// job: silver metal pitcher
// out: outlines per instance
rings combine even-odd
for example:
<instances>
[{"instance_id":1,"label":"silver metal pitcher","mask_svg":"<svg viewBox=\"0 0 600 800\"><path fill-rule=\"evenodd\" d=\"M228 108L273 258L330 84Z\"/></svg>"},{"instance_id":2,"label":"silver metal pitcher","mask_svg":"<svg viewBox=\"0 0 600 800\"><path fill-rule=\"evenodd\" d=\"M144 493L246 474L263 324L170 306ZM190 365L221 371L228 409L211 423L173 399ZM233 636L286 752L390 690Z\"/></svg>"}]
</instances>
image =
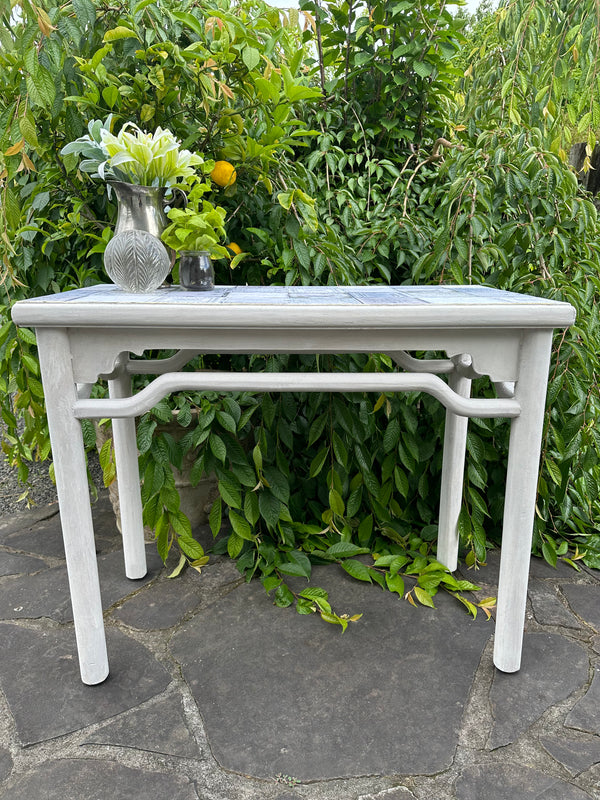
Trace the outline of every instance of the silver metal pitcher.
<instances>
[{"instance_id":1,"label":"silver metal pitcher","mask_svg":"<svg viewBox=\"0 0 600 800\"><path fill-rule=\"evenodd\" d=\"M142 230L151 233L160 240L161 234L167 226L169 221L165 213L165 196L167 189L163 187L149 187L111 180L110 186L114 189L118 203L118 215L115 230L115 235L132 230Z\"/></svg>"}]
</instances>

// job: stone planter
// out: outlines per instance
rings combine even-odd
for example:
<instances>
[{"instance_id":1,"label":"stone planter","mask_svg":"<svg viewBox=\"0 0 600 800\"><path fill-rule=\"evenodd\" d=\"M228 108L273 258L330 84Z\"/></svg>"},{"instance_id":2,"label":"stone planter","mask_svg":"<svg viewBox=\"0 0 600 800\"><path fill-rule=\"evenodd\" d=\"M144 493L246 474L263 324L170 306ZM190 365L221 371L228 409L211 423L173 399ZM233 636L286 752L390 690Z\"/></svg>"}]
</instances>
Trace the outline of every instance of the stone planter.
<instances>
[{"instance_id":1,"label":"stone planter","mask_svg":"<svg viewBox=\"0 0 600 800\"><path fill-rule=\"evenodd\" d=\"M181 471L171 465L176 487L180 497L180 508L190 521L192 529L208 522L208 516L212 504L218 495L218 491L216 478L209 477L201 479L195 487L191 485L190 475L196 456L195 451L189 451L184 458ZM108 488L110 501L115 514L117 527L121 532L119 492L117 478ZM95 422L96 438L96 445L99 452L107 440L112 438L110 424L100 425ZM170 433L176 439L181 437L185 431L175 420L170 424L164 424L157 426L157 431ZM146 539L154 542L154 534L149 528L145 528Z\"/></svg>"}]
</instances>

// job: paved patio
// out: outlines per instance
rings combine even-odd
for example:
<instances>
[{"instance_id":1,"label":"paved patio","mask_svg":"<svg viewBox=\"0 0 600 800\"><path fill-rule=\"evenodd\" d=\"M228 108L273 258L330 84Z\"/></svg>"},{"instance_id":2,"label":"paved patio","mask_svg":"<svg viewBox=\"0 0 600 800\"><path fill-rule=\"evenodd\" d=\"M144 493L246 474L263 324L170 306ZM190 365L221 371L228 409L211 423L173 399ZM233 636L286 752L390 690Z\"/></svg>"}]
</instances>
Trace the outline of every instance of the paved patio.
<instances>
[{"instance_id":1,"label":"paved patio","mask_svg":"<svg viewBox=\"0 0 600 800\"><path fill-rule=\"evenodd\" d=\"M0 517L0 799L5 800L126 800L144 800L153 796L177 800L473 800L587 800L600 797L600 574L561 565L555 570L536 559L532 565L522 670L514 675L499 674L492 665L493 620L472 620L451 596L438 594L435 609L415 608L391 594L354 581L335 567L314 568L314 582L327 589L337 612L364 613L344 634L317 618L274 607L259 583L245 584L231 561L215 555L199 577L193 570L172 581L149 544L150 573L143 581L129 581L124 577L119 537L105 492L94 508L111 673L105 684L86 688L79 679L57 505ZM468 577L482 586L482 596L493 594L499 558L492 552L486 567ZM201 528L197 534L210 545L210 531Z\"/></svg>"}]
</instances>

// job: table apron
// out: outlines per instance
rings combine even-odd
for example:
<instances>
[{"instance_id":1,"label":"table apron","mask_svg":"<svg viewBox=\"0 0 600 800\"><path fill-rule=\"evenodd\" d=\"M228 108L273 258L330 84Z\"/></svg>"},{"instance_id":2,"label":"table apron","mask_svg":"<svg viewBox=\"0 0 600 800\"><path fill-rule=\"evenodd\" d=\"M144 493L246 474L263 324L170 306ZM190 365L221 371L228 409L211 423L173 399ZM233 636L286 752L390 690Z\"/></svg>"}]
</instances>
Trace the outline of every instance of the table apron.
<instances>
[{"instance_id":1,"label":"table apron","mask_svg":"<svg viewBox=\"0 0 600 800\"><path fill-rule=\"evenodd\" d=\"M67 328L72 356L75 380L79 383L95 383L99 376L111 374L118 357L122 351L140 355L149 350L199 350L205 354L263 354L294 353L298 354L383 353L400 350L413 351L443 351L450 357L468 353L478 374L489 375L493 381L516 381L519 373L519 355L523 339L537 329L477 328L453 329L406 328L388 329L313 328L301 329L282 328L277 330L246 328L175 328L125 328L111 329L99 327L95 328Z\"/></svg>"}]
</instances>

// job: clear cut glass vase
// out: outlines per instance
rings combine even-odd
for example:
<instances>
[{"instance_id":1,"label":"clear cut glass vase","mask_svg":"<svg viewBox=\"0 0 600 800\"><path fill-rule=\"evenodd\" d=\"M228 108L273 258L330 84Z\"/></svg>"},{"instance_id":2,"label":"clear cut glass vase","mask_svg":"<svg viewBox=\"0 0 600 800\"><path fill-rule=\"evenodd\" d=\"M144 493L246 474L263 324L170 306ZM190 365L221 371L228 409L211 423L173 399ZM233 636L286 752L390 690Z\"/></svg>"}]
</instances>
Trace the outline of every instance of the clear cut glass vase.
<instances>
[{"instance_id":1,"label":"clear cut glass vase","mask_svg":"<svg viewBox=\"0 0 600 800\"><path fill-rule=\"evenodd\" d=\"M114 236L109 243L104 254L104 265L109 278L124 291L136 293L152 292L164 282L175 260L175 252L164 245L160 238L169 221L165 213L165 205L185 204L185 194L175 187L170 190L163 187L149 187L111 180L110 185L117 199L118 213Z\"/></svg>"},{"instance_id":2,"label":"clear cut glass vase","mask_svg":"<svg viewBox=\"0 0 600 800\"><path fill-rule=\"evenodd\" d=\"M171 269L171 261L166 248L157 237L145 230L127 230L113 236L106 248L104 255L104 268L111 281L125 291L133 293L148 293L157 289L165 280Z\"/></svg>"}]
</instances>

